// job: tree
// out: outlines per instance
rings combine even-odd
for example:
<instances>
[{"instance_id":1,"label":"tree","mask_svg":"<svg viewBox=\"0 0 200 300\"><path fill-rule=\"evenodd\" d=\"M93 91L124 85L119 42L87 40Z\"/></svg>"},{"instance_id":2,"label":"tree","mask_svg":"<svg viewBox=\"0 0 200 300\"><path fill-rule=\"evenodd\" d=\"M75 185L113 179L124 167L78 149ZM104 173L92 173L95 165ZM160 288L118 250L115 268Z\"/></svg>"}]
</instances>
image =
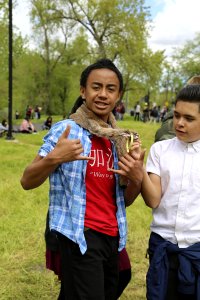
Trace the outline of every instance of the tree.
<instances>
[{"instance_id":1,"label":"tree","mask_svg":"<svg viewBox=\"0 0 200 300\"><path fill-rule=\"evenodd\" d=\"M57 64L61 58L66 48L67 43L67 39L71 37L71 29L74 24L68 22L68 26L65 26L65 22L60 22L55 11L56 2L48 0L31 0L32 7L31 14L31 19L33 23L33 29L38 41L40 41L39 45L40 47L40 53L43 60L45 66L44 83L44 87L43 94L45 106L45 111L49 114L51 114L51 103L52 99L50 90L51 84L52 75L54 71ZM62 37L56 34L59 32L62 36ZM61 43L61 37L63 41Z\"/></svg>"},{"instance_id":2,"label":"tree","mask_svg":"<svg viewBox=\"0 0 200 300\"><path fill-rule=\"evenodd\" d=\"M144 0L134 0L115 0L111 1L107 0L92 1L70 0L69 1L59 0L56 10L61 19L72 20L76 21L76 26L82 26L87 33L90 41L90 50L92 59L98 58L107 57L113 60L119 66L123 73L124 77L125 87L124 91L132 90L136 89L135 82L145 79L152 84L158 79L161 72L161 64L164 58L163 52L152 53L147 44L149 17L148 8L144 6Z\"/></svg>"},{"instance_id":3,"label":"tree","mask_svg":"<svg viewBox=\"0 0 200 300\"><path fill-rule=\"evenodd\" d=\"M200 73L200 33L197 33L194 39L192 40L187 41L184 46L176 49L174 53L173 58L175 61L177 70L178 70L182 78L183 83L185 83L188 79L194 75L199 75Z\"/></svg>"}]
</instances>

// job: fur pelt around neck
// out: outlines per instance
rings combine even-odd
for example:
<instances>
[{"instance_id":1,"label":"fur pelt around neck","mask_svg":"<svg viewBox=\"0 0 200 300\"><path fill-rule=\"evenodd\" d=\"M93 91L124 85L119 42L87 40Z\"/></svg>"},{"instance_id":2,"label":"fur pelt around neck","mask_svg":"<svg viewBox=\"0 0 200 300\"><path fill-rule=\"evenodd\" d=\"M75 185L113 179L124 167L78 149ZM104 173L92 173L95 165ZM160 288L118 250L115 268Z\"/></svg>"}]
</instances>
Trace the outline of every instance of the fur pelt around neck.
<instances>
[{"instance_id":1,"label":"fur pelt around neck","mask_svg":"<svg viewBox=\"0 0 200 300\"><path fill-rule=\"evenodd\" d=\"M116 147L118 157L123 156L127 153L127 150L126 145L127 139L129 140L132 134L134 140L138 140L139 136L135 131L133 131L125 129L118 128L116 122L114 115L110 112L108 119L108 123L105 122L90 110L87 107L85 103L83 103L77 110L74 114L71 114L69 118L74 120L77 124L86 129L92 134L93 134L99 137L103 137L113 141Z\"/></svg>"}]
</instances>

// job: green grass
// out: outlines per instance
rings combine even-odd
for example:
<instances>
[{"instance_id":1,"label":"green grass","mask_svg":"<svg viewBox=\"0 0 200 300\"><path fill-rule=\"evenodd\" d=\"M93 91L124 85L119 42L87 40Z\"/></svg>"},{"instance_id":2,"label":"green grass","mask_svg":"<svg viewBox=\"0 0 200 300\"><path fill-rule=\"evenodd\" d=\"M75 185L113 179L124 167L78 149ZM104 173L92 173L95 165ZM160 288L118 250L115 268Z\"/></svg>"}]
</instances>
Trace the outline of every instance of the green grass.
<instances>
[{"instance_id":1,"label":"green grass","mask_svg":"<svg viewBox=\"0 0 200 300\"><path fill-rule=\"evenodd\" d=\"M9 141L4 138L0 138L0 167L1 171L0 192L1 197L0 206L0 280L1 284L0 293L0 300L36 300L41 299L56 300L59 289L59 283L56 276L45 268L45 252L44 233L46 214L48 206L48 180L40 187L34 190L24 191L19 183L24 169L34 158L42 141L43 136L46 132L39 132L32 135L14 134L15 140ZM145 257L149 233L149 227L151 220L151 210L145 206L141 197L139 196L131 207L127 208L128 226L129 230L127 248L132 264L132 280L120 300L128 299L132 300L145 299L145 278L148 265L148 261ZM119 127L131 128L138 132L141 138L143 147L148 151L150 146L153 142L155 132L159 125L136 122L130 117L126 116L124 121L119 122Z\"/></svg>"}]
</instances>

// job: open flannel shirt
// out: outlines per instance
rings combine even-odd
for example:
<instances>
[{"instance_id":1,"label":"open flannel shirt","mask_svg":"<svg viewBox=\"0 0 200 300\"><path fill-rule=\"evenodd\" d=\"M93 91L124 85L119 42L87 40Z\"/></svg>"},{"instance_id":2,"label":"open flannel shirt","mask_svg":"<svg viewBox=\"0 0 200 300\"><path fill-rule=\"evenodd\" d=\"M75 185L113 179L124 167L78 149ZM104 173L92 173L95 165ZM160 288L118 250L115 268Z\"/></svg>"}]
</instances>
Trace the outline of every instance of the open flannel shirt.
<instances>
[{"instance_id":1,"label":"open flannel shirt","mask_svg":"<svg viewBox=\"0 0 200 300\"><path fill-rule=\"evenodd\" d=\"M87 160L78 160L70 162L63 163L49 176L50 184L50 190L49 195L50 201L49 208L50 224L50 229L59 232L78 244L82 254L86 253L87 247L84 235L84 221L86 205L86 192L85 179L87 163ZM59 122L54 125L44 138L44 143L39 150L38 154L44 158L49 152L53 150L59 138L69 124L71 127L70 133L68 137L70 139L79 139L84 147L84 156L89 156L91 148L91 134L85 129L76 124L73 120L68 119ZM118 223L119 235L119 252L125 247L127 231L126 216L123 188L119 186L119 176L115 174L116 182L116 196L117 212L116 214ZM115 147L112 142L114 162L114 168L118 169L118 160Z\"/></svg>"}]
</instances>

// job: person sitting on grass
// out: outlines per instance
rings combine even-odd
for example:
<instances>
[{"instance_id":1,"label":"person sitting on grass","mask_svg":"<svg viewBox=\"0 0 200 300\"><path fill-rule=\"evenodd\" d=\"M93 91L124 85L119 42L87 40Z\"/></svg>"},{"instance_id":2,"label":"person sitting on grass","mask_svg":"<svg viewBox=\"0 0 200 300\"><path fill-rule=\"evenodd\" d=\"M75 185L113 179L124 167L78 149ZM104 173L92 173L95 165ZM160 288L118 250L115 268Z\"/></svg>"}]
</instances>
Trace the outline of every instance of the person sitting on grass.
<instances>
[{"instance_id":1,"label":"person sitting on grass","mask_svg":"<svg viewBox=\"0 0 200 300\"><path fill-rule=\"evenodd\" d=\"M47 117L47 118L42 127L43 130L50 130L51 129L53 120L51 116Z\"/></svg>"},{"instance_id":2,"label":"person sitting on grass","mask_svg":"<svg viewBox=\"0 0 200 300\"><path fill-rule=\"evenodd\" d=\"M34 126L30 120L30 118L26 116L22 122L20 126L19 132L20 131L21 133L30 134L36 132L37 132Z\"/></svg>"},{"instance_id":3,"label":"person sitting on grass","mask_svg":"<svg viewBox=\"0 0 200 300\"><path fill-rule=\"evenodd\" d=\"M8 131L8 127L6 119L4 119L3 119L1 124L0 122L0 136L4 136L7 131Z\"/></svg>"}]
</instances>

